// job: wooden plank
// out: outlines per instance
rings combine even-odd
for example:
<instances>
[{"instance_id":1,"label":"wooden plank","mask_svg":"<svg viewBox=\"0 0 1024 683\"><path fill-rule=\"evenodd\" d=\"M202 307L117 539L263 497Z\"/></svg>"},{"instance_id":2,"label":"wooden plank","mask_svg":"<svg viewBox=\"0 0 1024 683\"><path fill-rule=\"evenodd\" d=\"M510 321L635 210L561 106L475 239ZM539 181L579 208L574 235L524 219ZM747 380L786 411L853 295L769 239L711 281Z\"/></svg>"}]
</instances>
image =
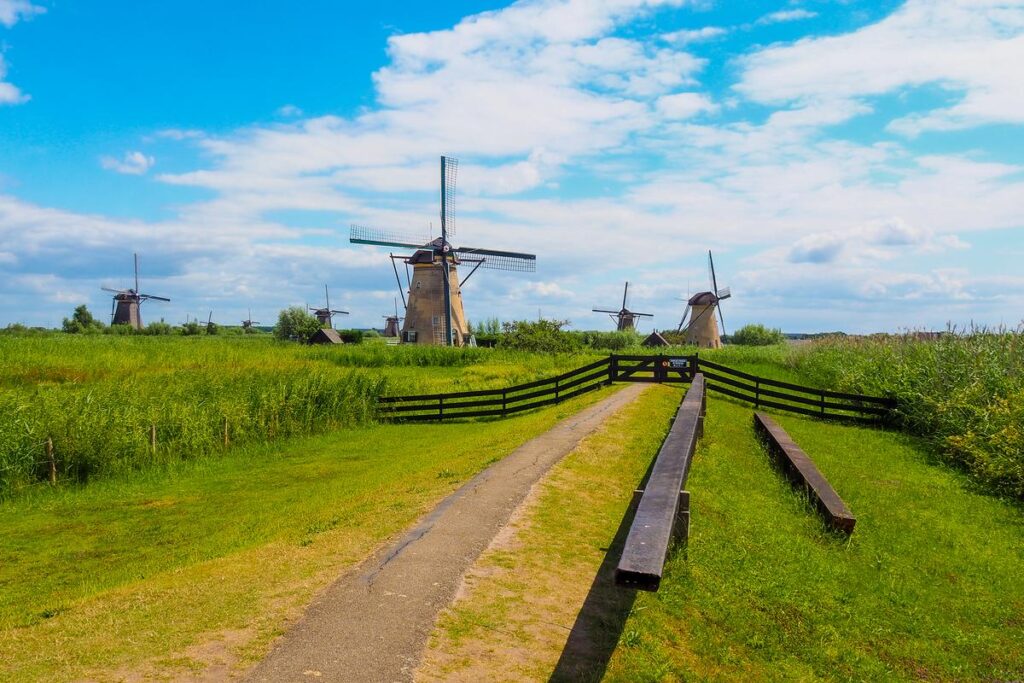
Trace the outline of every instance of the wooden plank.
<instances>
[{"instance_id":1,"label":"wooden plank","mask_svg":"<svg viewBox=\"0 0 1024 683\"><path fill-rule=\"evenodd\" d=\"M811 497L820 513L831 527L848 535L852 533L856 523L856 519L840 497L809 457L776 422L763 413L755 412L754 417L755 429L767 442L769 450L782 466L787 475L794 484L802 487Z\"/></svg>"},{"instance_id":2,"label":"wooden plank","mask_svg":"<svg viewBox=\"0 0 1024 683\"><path fill-rule=\"evenodd\" d=\"M697 440L700 434L705 403L705 388L703 375L697 374L680 405L671 428L657 456L624 545L622 555L615 572L616 583L621 586L655 592L659 588L665 562L673 540L686 531L689 519L689 496L684 490Z\"/></svg>"}]
</instances>

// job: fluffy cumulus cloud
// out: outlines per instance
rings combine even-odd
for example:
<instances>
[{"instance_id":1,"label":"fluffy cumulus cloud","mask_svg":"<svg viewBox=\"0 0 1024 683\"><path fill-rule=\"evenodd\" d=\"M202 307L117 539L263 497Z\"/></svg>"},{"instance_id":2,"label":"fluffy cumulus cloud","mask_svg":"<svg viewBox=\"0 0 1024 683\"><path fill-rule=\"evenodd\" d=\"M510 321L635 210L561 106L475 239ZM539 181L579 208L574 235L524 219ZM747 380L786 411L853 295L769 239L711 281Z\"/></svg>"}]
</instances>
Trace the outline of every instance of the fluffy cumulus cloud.
<instances>
[{"instance_id":1,"label":"fluffy cumulus cloud","mask_svg":"<svg viewBox=\"0 0 1024 683\"><path fill-rule=\"evenodd\" d=\"M45 8L33 4L27 0L0 0L0 24L9 28L19 21L45 12Z\"/></svg>"},{"instance_id":2,"label":"fluffy cumulus cloud","mask_svg":"<svg viewBox=\"0 0 1024 683\"><path fill-rule=\"evenodd\" d=\"M761 24L774 24L809 19L818 16L816 12L800 8L797 9L781 10L771 13L759 19L756 23Z\"/></svg>"},{"instance_id":3,"label":"fluffy cumulus cloud","mask_svg":"<svg viewBox=\"0 0 1024 683\"><path fill-rule=\"evenodd\" d=\"M320 282L335 282L339 304L360 303L351 324L375 325L395 295L387 250L346 244L349 222L426 235L437 220L437 157L441 152L460 156L459 242L538 253L538 276L487 272L466 283L469 318L547 315L585 326L607 325L589 306L621 297L622 280L632 280L636 308L656 311L655 327L675 325L687 285L703 288L705 251L711 247L734 294L728 314L732 320L760 320L794 329L892 329L897 319L939 324L981 302L995 313L1024 303L1024 281L992 281L988 274L955 264L980 234L1021 229L1024 166L976 152L915 153L901 134L995 123L1024 124L1020 69L1024 0L910 0L887 17L847 33L750 48L721 65L734 81L714 91L700 44L734 34L718 26L638 36L664 10L688 11L683 0L534 0L465 18L449 29L391 37L387 64L373 75L376 103L354 117L304 116L296 104L280 110L278 122L215 133L193 130L153 131L164 142L198 150L200 165L155 176L162 184L202 189L206 198L182 205L164 222L125 221L58 211L0 195L0 239L16 246L0 264L24 290L82 291L97 275L83 266L81 279L46 285L54 264L101 263L107 272L127 271L108 254L157 239L165 256L152 273L158 292L218 309L216 298L263 302L275 308L318 296ZM950 96L934 108L882 121L871 140L830 135L835 126L877 110L876 98L922 86L939 87ZM139 175L149 172L154 159L138 151L101 161L106 169ZM784 10L775 21L802 19L801 10Z\"/></svg>"},{"instance_id":4,"label":"fluffy cumulus cloud","mask_svg":"<svg viewBox=\"0 0 1024 683\"><path fill-rule=\"evenodd\" d=\"M118 173L133 175L141 175L146 173L155 163L154 157L146 155L139 151L128 151L119 159L115 157L107 156L100 157L100 164L105 169L114 171Z\"/></svg>"}]
</instances>

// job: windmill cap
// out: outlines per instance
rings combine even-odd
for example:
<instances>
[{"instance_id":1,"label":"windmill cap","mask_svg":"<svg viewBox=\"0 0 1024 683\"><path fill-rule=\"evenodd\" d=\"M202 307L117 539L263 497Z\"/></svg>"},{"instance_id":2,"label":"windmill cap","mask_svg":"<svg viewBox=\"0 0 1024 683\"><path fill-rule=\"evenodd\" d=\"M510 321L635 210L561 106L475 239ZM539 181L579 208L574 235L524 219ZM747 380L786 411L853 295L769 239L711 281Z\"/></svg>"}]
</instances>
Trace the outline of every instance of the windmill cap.
<instances>
[{"instance_id":1,"label":"windmill cap","mask_svg":"<svg viewBox=\"0 0 1024 683\"><path fill-rule=\"evenodd\" d=\"M717 298L711 291L706 291L704 292L700 292L692 296L688 301L688 305L692 306L697 305L710 305L716 303Z\"/></svg>"}]
</instances>

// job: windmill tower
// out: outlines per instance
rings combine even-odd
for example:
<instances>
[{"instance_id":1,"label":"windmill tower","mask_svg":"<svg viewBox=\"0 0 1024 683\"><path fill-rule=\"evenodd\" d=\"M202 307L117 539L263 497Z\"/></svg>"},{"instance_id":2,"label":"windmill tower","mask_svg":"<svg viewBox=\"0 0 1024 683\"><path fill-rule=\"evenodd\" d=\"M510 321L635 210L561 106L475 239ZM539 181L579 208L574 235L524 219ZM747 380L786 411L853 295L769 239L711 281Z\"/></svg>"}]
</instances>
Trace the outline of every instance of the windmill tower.
<instances>
[{"instance_id":1,"label":"windmill tower","mask_svg":"<svg viewBox=\"0 0 1024 683\"><path fill-rule=\"evenodd\" d=\"M333 314L349 315L348 311L330 309L329 294L327 285L325 283L325 289L326 307L320 308L309 307L320 323L322 328L333 329Z\"/></svg>"},{"instance_id":2,"label":"windmill tower","mask_svg":"<svg viewBox=\"0 0 1024 683\"><path fill-rule=\"evenodd\" d=\"M241 323L244 331L250 331L254 325L258 325L260 321L255 321L251 319L251 309L248 309L248 315L246 320L242 320Z\"/></svg>"},{"instance_id":3,"label":"windmill tower","mask_svg":"<svg viewBox=\"0 0 1024 683\"><path fill-rule=\"evenodd\" d=\"M625 283L622 305L619 311L604 309L591 309L595 312L608 313L612 319L616 321L616 330L621 332L624 331L635 331L637 320L641 317L653 317L653 314L635 312L628 309L627 305L629 281Z\"/></svg>"},{"instance_id":4,"label":"windmill tower","mask_svg":"<svg viewBox=\"0 0 1024 683\"><path fill-rule=\"evenodd\" d=\"M400 323L403 318L398 315L397 298L395 300L395 311L394 315L383 316L386 321L384 331L384 337L391 338L395 338L400 337Z\"/></svg>"},{"instance_id":5,"label":"windmill tower","mask_svg":"<svg viewBox=\"0 0 1024 683\"><path fill-rule=\"evenodd\" d=\"M115 293L112 299L111 325L126 324L137 330L142 329L143 325L140 312L140 304L150 299L169 302L169 298L139 293L139 276L138 257L136 252L134 256L135 278L135 287L125 290L116 289L107 287L100 287L104 291Z\"/></svg>"},{"instance_id":6,"label":"windmill tower","mask_svg":"<svg viewBox=\"0 0 1024 683\"><path fill-rule=\"evenodd\" d=\"M402 247L417 250L410 256L391 256L392 260L401 259L406 264L409 296L400 340L408 343L461 346L468 339L468 327L464 311L461 288L478 268L523 272L535 271L536 256L532 254L466 247L454 247L448 240L455 235L454 207L457 160L443 155L440 160L440 202L441 236L425 240L352 225L350 237L352 243ZM474 264L469 274L460 282L456 268L462 263ZM408 266L412 266L412 276L408 274Z\"/></svg>"},{"instance_id":7,"label":"windmill tower","mask_svg":"<svg viewBox=\"0 0 1024 683\"><path fill-rule=\"evenodd\" d=\"M718 319L722 322L721 329L724 334L725 328L720 305L721 301L731 297L731 290L727 287L718 290L711 251L709 250L708 255L710 291L699 292L688 299L688 307L676 331L686 331L686 344L704 348L720 348L722 344L719 332ZM716 308L718 313L717 320L715 315Z\"/></svg>"}]
</instances>

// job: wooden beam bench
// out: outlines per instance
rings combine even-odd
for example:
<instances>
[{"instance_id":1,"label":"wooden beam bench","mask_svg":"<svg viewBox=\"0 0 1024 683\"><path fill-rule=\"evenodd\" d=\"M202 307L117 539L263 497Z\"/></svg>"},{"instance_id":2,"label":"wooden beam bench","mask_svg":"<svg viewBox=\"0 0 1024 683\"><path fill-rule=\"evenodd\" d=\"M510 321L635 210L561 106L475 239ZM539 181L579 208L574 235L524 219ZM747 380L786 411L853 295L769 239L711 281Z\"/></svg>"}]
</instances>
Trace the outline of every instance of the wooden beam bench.
<instances>
[{"instance_id":1,"label":"wooden beam bench","mask_svg":"<svg viewBox=\"0 0 1024 683\"><path fill-rule=\"evenodd\" d=\"M775 421L763 413L755 411L754 418L755 431L765 441L769 452L777 461L793 484L802 488L808 494L827 524L832 528L848 535L852 533L856 523L856 519L840 497L810 458Z\"/></svg>"},{"instance_id":2,"label":"wooden beam bench","mask_svg":"<svg viewBox=\"0 0 1024 683\"><path fill-rule=\"evenodd\" d=\"M647 483L643 491L615 573L616 585L655 592L659 587L665 562L673 540L687 540L690 514L689 493L684 490L697 441L703 432L703 422L706 409L706 391L703 375L697 373L681 403L669 432L659 451Z\"/></svg>"}]
</instances>

